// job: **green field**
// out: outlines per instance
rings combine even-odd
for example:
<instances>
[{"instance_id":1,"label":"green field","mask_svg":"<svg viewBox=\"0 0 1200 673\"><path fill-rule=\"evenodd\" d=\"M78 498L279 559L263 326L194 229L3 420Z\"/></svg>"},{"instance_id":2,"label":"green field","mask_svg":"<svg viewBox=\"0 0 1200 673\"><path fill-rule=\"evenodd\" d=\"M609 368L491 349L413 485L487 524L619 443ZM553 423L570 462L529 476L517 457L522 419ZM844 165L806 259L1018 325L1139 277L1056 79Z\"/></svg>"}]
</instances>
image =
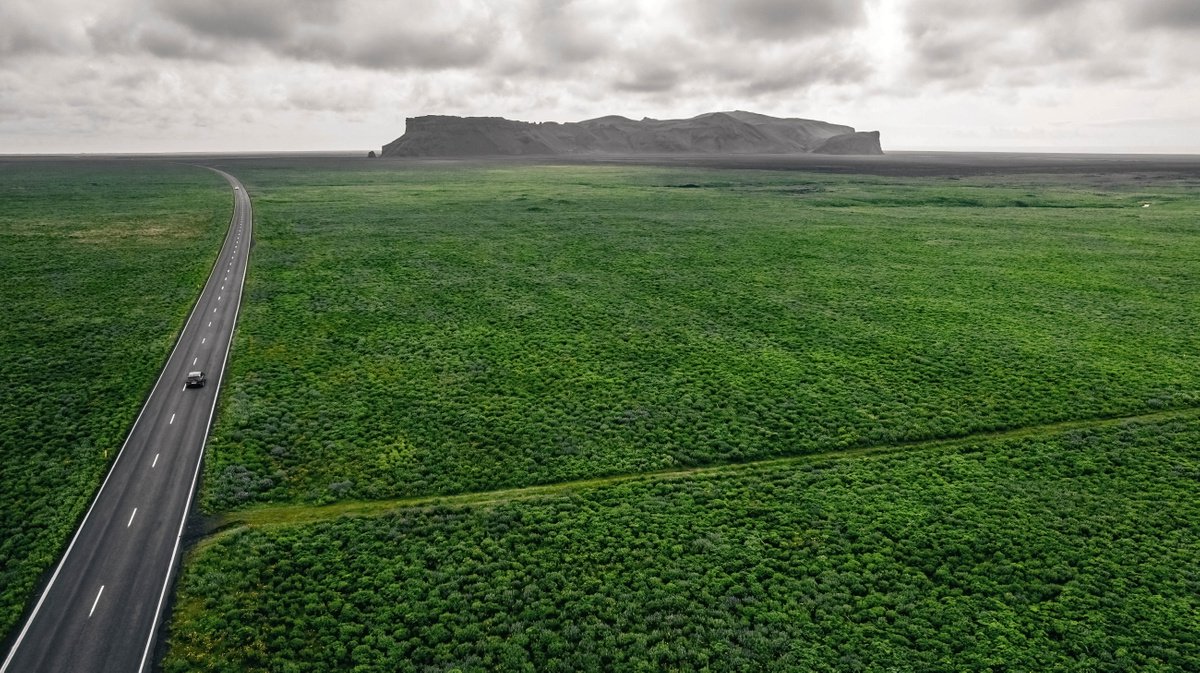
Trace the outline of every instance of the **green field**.
<instances>
[{"instance_id":1,"label":"green field","mask_svg":"<svg viewBox=\"0 0 1200 673\"><path fill-rule=\"evenodd\" d=\"M971 433L1187 407L1200 401L1200 340L1194 327L1200 296L1200 234L1195 187L1168 181L1036 175L961 179L893 178L779 172L584 166L479 166L356 162L335 169L301 165L233 166L256 199L257 241L228 384L206 469L202 506L211 513L268 502L314 503L456 493L967 435Z\"/></svg>"},{"instance_id":2,"label":"green field","mask_svg":"<svg viewBox=\"0 0 1200 673\"><path fill-rule=\"evenodd\" d=\"M343 518L313 525L235 528L200 546L182 577L166 671L740 671L1192 671L1200 669L1200 417L1193 411L1155 422L1124 422L1030 438L975 441L840 458L814 457L698 475L650 479L528 501L498 499L488 505L401 508L379 517Z\"/></svg>"},{"instance_id":3,"label":"green field","mask_svg":"<svg viewBox=\"0 0 1200 673\"><path fill-rule=\"evenodd\" d=\"M1185 671L1200 668L1200 456L1200 342L1193 329L1200 296L1196 185L1180 180L1104 175L904 178L671 168L359 162L332 166L276 164L232 167L255 197L257 246L201 498L218 532L192 551L181 580L165 671L730 670L948 671L971 670Z\"/></svg>"},{"instance_id":4,"label":"green field","mask_svg":"<svg viewBox=\"0 0 1200 673\"><path fill-rule=\"evenodd\" d=\"M41 574L53 566L120 447L212 265L232 207L225 181L200 168L157 163L80 161L0 160L0 268L5 272L0 294L5 319L0 322L0 363L4 384L0 389L0 449L0 633L15 626Z\"/></svg>"},{"instance_id":5,"label":"green field","mask_svg":"<svg viewBox=\"0 0 1200 673\"><path fill-rule=\"evenodd\" d=\"M255 201L255 245L200 492L210 535L191 548L178 586L165 671L484 671L491 670L1184 671L1200 669L1200 388L1198 183L1182 175L999 175L933 178L626 166L324 160L225 160ZM224 180L204 170L164 163L0 161L0 263L8 273L0 361L10 380L0 396L0 620L11 630L43 572L53 564L125 436L210 268L232 207Z\"/></svg>"}]
</instances>

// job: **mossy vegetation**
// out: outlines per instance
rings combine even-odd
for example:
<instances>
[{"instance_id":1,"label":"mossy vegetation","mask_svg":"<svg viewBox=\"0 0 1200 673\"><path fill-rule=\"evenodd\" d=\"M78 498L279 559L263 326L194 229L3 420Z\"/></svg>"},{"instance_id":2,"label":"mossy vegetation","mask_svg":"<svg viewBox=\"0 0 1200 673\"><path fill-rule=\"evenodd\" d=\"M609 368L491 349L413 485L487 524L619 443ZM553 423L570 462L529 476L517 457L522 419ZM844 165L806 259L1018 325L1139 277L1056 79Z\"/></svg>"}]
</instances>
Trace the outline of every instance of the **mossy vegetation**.
<instances>
[{"instance_id":1,"label":"mossy vegetation","mask_svg":"<svg viewBox=\"0 0 1200 673\"><path fill-rule=\"evenodd\" d=\"M183 575L165 671L555 671L678 670L933 671L998 670L1186 671L1200 668L1200 504L1195 495L1200 473L1200 421L1192 418L1050 433L1043 437L966 442L949 447L771 465L606 486L532 500L397 509L383 516L238 530L201 549Z\"/></svg>"},{"instance_id":2,"label":"mossy vegetation","mask_svg":"<svg viewBox=\"0 0 1200 673\"><path fill-rule=\"evenodd\" d=\"M203 500L223 528L194 548L181 581L165 671L1005 670L1184 671L1200 668L1198 482L1200 372L1194 324L1200 288L1192 270L1200 242L1195 195L1187 184L1096 176L997 176L957 180L594 166L548 167L415 163L334 170L279 166L238 169L258 197L259 245Z\"/></svg>"},{"instance_id":3,"label":"mossy vegetation","mask_svg":"<svg viewBox=\"0 0 1200 673\"><path fill-rule=\"evenodd\" d=\"M1194 192L1170 182L1031 176L946 180L749 171L580 166L390 165L334 168L245 165L236 169L256 197L259 240L206 478L202 504L210 513L264 503L320 503L469 492L948 437L1077 419L1107 417L1190 406L1200 400L1200 371L1194 319L1200 296L1194 262L1200 255Z\"/></svg>"}]
</instances>

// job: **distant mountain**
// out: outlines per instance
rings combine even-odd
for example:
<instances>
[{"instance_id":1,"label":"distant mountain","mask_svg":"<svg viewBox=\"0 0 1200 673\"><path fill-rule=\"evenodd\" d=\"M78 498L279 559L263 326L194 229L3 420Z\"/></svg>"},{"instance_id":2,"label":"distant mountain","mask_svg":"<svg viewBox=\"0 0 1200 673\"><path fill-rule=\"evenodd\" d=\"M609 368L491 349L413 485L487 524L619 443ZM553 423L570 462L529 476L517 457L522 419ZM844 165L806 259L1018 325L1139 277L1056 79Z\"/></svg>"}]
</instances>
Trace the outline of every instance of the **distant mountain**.
<instances>
[{"instance_id":1,"label":"distant mountain","mask_svg":"<svg viewBox=\"0 0 1200 673\"><path fill-rule=\"evenodd\" d=\"M742 111L708 113L682 120L633 120L618 116L609 116L577 122L561 123L554 122L532 123L492 117L421 116L407 119L406 134L383 147L382 156L446 156L636 154L790 154L815 152L829 154L882 154L878 132L857 132L852 127L799 118L778 118Z\"/></svg>"}]
</instances>

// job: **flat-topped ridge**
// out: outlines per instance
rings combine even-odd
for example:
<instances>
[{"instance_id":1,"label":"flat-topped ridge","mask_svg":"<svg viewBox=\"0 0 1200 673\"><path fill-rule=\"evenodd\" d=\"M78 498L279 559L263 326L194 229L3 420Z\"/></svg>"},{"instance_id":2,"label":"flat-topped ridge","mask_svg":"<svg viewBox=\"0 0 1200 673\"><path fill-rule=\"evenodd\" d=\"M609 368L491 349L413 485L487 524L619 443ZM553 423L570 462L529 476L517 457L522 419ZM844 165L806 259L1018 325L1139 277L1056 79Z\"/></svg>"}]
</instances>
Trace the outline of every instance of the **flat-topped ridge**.
<instances>
[{"instance_id":1,"label":"flat-topped ridge","mask_svg":"<svg viewBox=\"0 0 1200 673\"><path fill-rule=\"evenodd\" d=\"M466 117L431 115L407 118L406 134L383 147L383 156L496 156L620 154L882 154L878 132L858 132L850 126L803 118L780 118L744 111L737 110L705 113L688 119L659 120L647 118L637 121L615 114L577 122L525 122L496 117Z\"/></svg>"}]
</instances>

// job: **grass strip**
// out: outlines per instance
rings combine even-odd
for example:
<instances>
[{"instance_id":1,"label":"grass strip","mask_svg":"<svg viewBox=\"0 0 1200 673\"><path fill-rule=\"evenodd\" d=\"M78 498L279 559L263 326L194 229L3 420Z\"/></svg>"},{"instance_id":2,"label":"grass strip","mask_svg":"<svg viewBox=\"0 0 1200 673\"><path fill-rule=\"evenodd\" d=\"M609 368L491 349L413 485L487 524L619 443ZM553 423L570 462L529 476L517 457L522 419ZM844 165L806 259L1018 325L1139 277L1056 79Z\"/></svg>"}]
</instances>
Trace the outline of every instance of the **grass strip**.
<instances>
[{"instance_id":1,"label":"grass strip","mask_svg":"<svg viewBox=\"0 0 1200 673\"><path fill-rule=\"evenodd\" d=\"M1076 430L1088 430L1131 424L1141 425L1200 417L1200 408L1186 408L1151 413L1094 419L1084 419L925 441L851 448L820 453L727 464L618 475L510 489L503 489L445 496L431 496L370 501L350 501L318 506L286 505L257 507L219 515L213 519L213 534L200 544L207 545L241 529L313 523L343 517L370 517L387 515L401 509L440 506L485 506L514 501L549 497L621 484L648 481L660 481L700 475L720 474L794 464L886 455L899 451L933 451L954 448L981 441L1024 439Z\"/></svg>"}]
</instances>

